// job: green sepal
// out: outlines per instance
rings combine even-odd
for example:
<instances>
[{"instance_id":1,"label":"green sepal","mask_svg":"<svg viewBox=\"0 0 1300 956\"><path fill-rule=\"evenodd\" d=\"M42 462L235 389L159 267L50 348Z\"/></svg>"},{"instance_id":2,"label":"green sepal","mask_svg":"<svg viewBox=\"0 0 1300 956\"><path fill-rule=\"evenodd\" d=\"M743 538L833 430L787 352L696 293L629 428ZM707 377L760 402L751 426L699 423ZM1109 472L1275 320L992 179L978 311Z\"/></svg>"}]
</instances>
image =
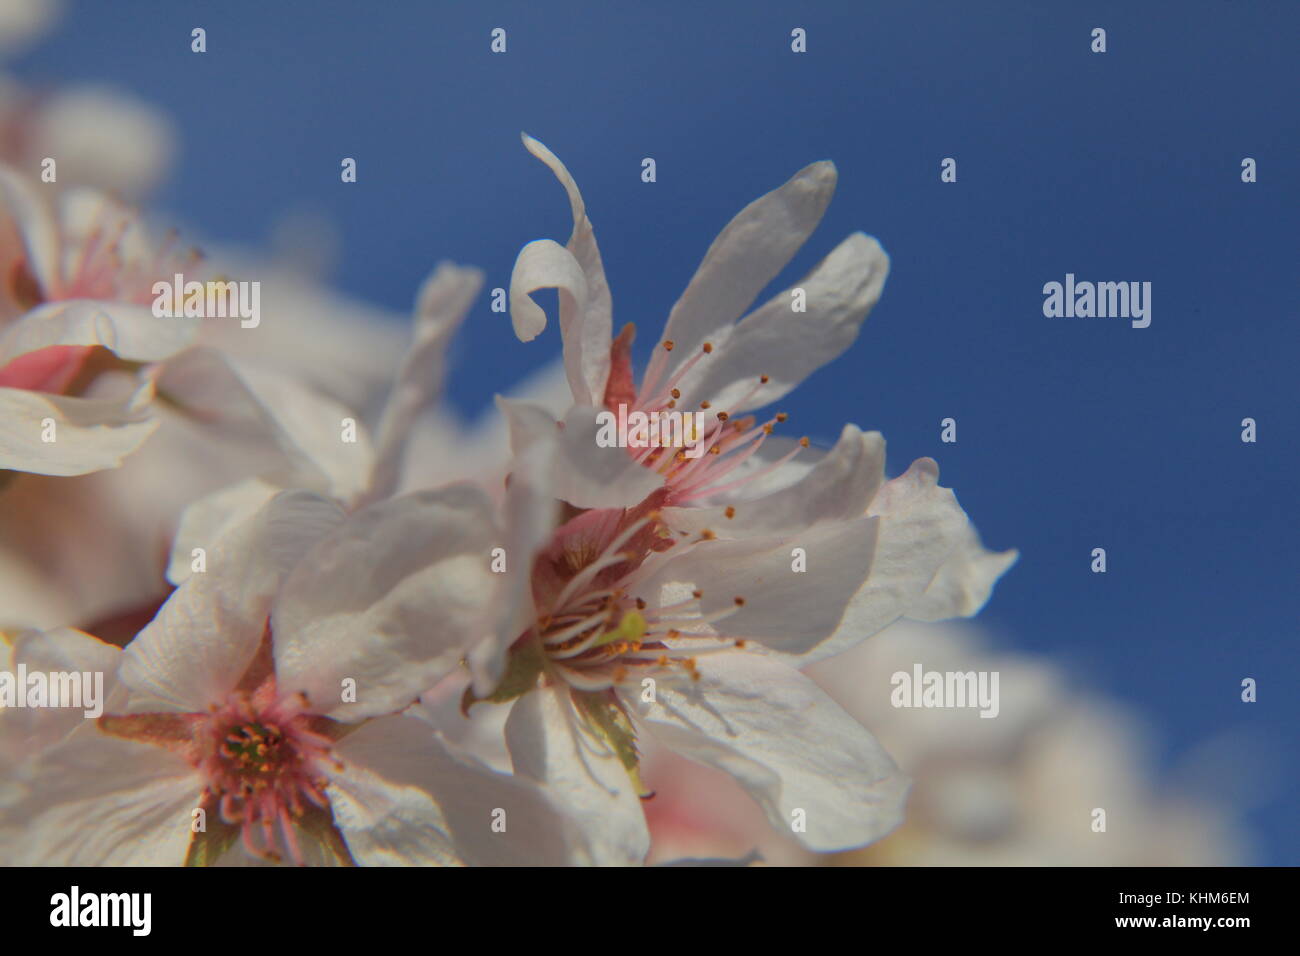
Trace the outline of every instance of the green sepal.
<instances>
[{"instance_id":1,"label":"green sepal","mask_svg":"<svg viewBox=\"0 0 1300 956\"><path fill-rule=\"evenodd\" d=\"M209 793L204 792L198 808L204 811L205 830L192 833L191 839L183 865L187 867L202 867L213 866L233 844L240 834L240 826L226 823L219 815L219 801Z\"/></svg>"},{"instance_id":2,"label":"green sepal","mask_svg":"<svg viewBox=\"0 0 1300 956\"><path fill-rule=\"evenodd\" d=\"M472 685L466 688L461 701L461 711L466 715L474 703L485 701L496 703L507 703L534 689L545 665L545 655L538 638L530 637L510 650L505 675L494 691L487 696L481 698L474 695Z\"/></svg>"},{"instance_id":3,"label":"green sepal","mask_svg":"<svg viewBox=\"0 0 1300 956\"><path fill-rule=\"evenodd\" d=\"M576 709L586 718L587 729L610 747L628 774L640 796L644 798L651 795L640 778L639 769L639 753L636 740L636 732L628 716L616 698L609 691L585 692L573 691L572 696Z\"/></svg>"}]
</instances>

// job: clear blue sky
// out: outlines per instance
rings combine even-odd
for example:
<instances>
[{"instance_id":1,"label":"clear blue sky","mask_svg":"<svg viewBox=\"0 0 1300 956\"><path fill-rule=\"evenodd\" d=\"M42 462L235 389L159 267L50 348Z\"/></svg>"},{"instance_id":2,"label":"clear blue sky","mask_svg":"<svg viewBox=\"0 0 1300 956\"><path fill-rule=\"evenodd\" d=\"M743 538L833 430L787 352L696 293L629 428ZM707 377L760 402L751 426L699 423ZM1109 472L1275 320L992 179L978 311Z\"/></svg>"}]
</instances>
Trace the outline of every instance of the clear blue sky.
<instances>
[{"instance_id":1,"label":"clear blue sky","mask_svg":"<svg viewBox=\"0 0 1300 956\"><path fill-rule=\"evenodd\" d=\"M345 242L337 282L349 293L404 311L431 264L445 256L486 268L489 287L506 285L516 251L534 237L566 238L568 207L548 172L518 145L520 129L539 137L567 162L584 189L614 293L616 323L636 321L650 341L714 235L734 212L814 159L833 158L841 172L838 194L818 234L773 288L783 288L856 228L878 236L894 261L885 295L854 348L782 404L815 439L832 440L845 420L885 432L894 474L919 455L933 455L990 546L1023 551L982 617L1014 647L1051 654L1079 677L1137 708L1155 725L1164 762L1225 731L1269 748L1283 789L1250 815L1267 863L1300 863L1296 815L1298 565L1297 238L1300 126L1296 119L1298 3L888 3L328 2L114 3L75 2L61 30L16 64L29 81L107 80L160 106L177 121L183 153L158 202L217 240L263 241L276 213L312 204L336 218ZM522 346L483 299L458 346L450 399L467 412L559 352L555 332ZM1141 331L1118 319L1045 319L1041 287L1070 271L1082 279L1151 281L1153 324ZM358 158L359 183L339 183L341 157ZM1239 681L1259 679L1259 703L1239 703ZM1089 572L1091 548L1107 548L1109 573ZM957 419L958 444L940 444L939 421ZM508 53L489 53L489 31L508 30ZM190 53L190 29L207 29L208 53ZM939 162L957 158L958 183L940 183ZM1090 30L1107 29L1108 53L1090 53ZM1238 440L1245 416L1258 420L1258 444ZM791 28L807 29L808 53L790 52ZM1257 159L1259 182L1240 182L1240 161ZM640 160L656 158L658 182L640 182Z\"/></svg>"}]
</instances>

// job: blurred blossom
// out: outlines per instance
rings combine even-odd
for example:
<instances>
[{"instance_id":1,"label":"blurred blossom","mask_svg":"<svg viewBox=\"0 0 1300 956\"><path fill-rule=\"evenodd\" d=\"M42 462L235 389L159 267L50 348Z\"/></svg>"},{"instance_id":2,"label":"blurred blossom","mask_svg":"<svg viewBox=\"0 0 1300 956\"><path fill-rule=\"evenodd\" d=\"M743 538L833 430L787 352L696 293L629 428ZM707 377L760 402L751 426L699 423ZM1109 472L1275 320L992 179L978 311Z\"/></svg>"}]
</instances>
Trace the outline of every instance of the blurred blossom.
<instances>
[{"instance_id":1,"label":"blurred blossom","mask_svg":"<svg viewBox=\"0 0 1300 956\"><path fill-rule=\"evenodd\" d=\"M26 474L9 477L0 505L0 627L52 627L68 623L123 628L123 640L141 627L170 588L164 576L171 544L184 509L201 498L283 463L284 455L266 431L237 425L239 403L228 403L224 410L225 423L201 420L170 405L155 403L156 432L119 468L62 480ZM237 320L205 320L199 328L198 343L217 349L253 379L290 389L321 410L339 408L331 423L336 432L340 416L355 413L360 423L375 422L410 334L401 317L342 296L277 265L257 267L252 253L224 250L208 257L204 268L263 281L262 321L257 328L243 329ZM114 375L108 374L99 387L108 388Z\"/></svg>"},{"instance_id":2,"label":"blurred blossom","mask_svg":"<svg viewBox=\"0 0 1300 956\"><path fill-rule=\"evenodd\" d=\"M172 123L163 113L130 94L99 84L73 84L52 88L31 88L0 72L0 160L34 177L47 157L56 160L57 178L49 185L61 189L70 186L90 186L136 201L154 188L171 167L176 147ZM0 4L0 61L13 57L33 45L53 26L63 13L63 3L52 0L3 0Z\"/></svg>"},{"instance_id":3,"label":"blurred blossom","mask_svg":"<svg viewBox=\"0 0 1300 956\"><path fill-rule=\"evenodd\" d=\"M1060 662L998 648L976 625L934 622L977 614L1018 553L988 551L929 457L887 482L884 437L847 424L831 449L773 433L788 415L756 416L849 348L882 292L890 261L874 238L849 234L796 286L753 306L817 229L839 181L834 164L816 161L739 212L717 237L664 323L648 366L636 374L631 323L615 334L610 290L585 202L566 166L537 140L523 142L563 186L573 222L567 242L529 241L509 274L509 317L520 341L537 340L549 321L534 292L555 290L562 355L470 422L440 404L449 347L489 275L443 261L414 294L411 317L350 299L327 284L344 244L327 209L291 206L271 228L268 246L180 250L134 207L168 175L179 148L172 120L135 96L98 84L31 87L4 72L64 15L63 0L0 0L0 672L94 672L108 678L104 712L94 721L54 705L0 703L0 864L656 864L1230 866L1253 858L1241 817L1269 782L1228 732L1194 752L1177 773L1157 771L1139 720L1079 684ZM260 316L160 314L154 279L253 285ZM898 673L996 674L992 705L899 706ZM678 444L601 440L611 415L683 416ZM509 807L511 840L484 825L484 807ZM191 831L195 810L213 814L213 831ZM59 439L32 437L50 421Z\"/></svg>"},{"instance_id":4,"label":"blurred blossom","mask_svg":"<svg viewBox=\"0 0 1300 956\"><path fill-rule=\"evenodd\" d=\"M25 49L52 28L63 13L63 0L5 0L0 5L0 56L10 56Z\"/></svg>"},{"instance_id":5,"label":"blurred blossom","mask_svg":"<svg viewBox=\"0 0 1300 956\"><path fill-rule=\"evenodd\" d=\"M44 158L55 158L57 166L56 186L83 185L101 189L135 201L150 192L170 169L176 149L173 128L163 114L131 96L100 85L75 85L46 92L26 89L9 78L0 78L0 159L33 175L39 172Z\"/></svg>"},{"instance_id":6,"label":"blurred blossom","mask_svg":"<svg viewBox=\"0 0 1300 956\"><path fill-rule=\"evenodd\" d=\"M1051 661L990 649L979 627L962 624L922 624L902 620L850 651L809 667L807 673L878 738L913 782L903 826L863 851L821 856L800 852L792 841L766 832L761 815L740 790L712 771L655 753L649 760L646 781L657 793L647 808L654 844L651 861L693 857L740 857L756 847L766 862L784 865L1058 865L1141 866L1240 865L1251 862L1250 840L1240 824L1241 806L1215 794L1208 776L1202 777L1200 791L1184 785L1176 793L1162 784L1152 765L1140 723L1115 703L1079 688ZM928 671L998 671L1002 709L996 719L981 718L976 708L895 708L891 703L891 676L920 664ZM1106 810L1106 832L1093 832L1093 810Z\"/></svg>"}]
</instances>

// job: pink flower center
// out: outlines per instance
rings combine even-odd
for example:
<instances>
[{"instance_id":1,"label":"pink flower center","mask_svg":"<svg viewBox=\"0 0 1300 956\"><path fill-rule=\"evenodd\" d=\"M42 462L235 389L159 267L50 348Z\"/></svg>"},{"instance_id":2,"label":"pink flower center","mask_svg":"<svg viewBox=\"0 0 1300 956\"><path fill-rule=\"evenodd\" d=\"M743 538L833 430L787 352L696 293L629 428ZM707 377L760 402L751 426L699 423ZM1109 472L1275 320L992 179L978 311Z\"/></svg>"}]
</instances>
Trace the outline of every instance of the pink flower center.
<instances>
[{"instance_id":1,"label":"pink flower center","mask_svg":"<svg viewBox=\"0 0 1300 956\"><path fill-rule=\"evenodd\" d=\"M252 695L234 692L224 705L208 714L198 736L199 749L198 770L204 775L206 789L218 803L223 821L241 827L243 842L251 854L266 859L278 859L276 831L277 825L290 857L298 864L303 863L294 826L309 804L328 810L325 769L336 762L331 755L333 740L312 729L313 716L303 712L306 702L301 694L264 704L274 693L274 680L270 680Z\"/></svg>"},{"instance_id":2,"label":"pink flower center","mask_svg":"<svg viewBox=\"0 0 1300 956\"><path fill-rule=\"evenodd\" d=\"M195 248L184 252L176 248L177 232L169 231L162 243L153 248L133 247L125 241L136 220L106 206L97 223L83 237L57 288L44 290L48 300L94 299L144 305L152 303L155 297L152 289L154 282L193 267L202 257Z\"/></svg>"},{"instance_id":3,"label":"pink flower center","mask_svg":"<svg viewBox=\"0 0 1300 956\"><path fill-rule=\"evenodd\" d=\"M551 673L579 692L605 690L652 675L657 679L698 679L697 657L745 646L745 641L722 634L714 627L745 604L739 596L725 609L705 614L700 607L701 591L695 591L677 602L652 609L636 595L645 558L673 545L655 509L639 516L616 509L583 512L557 531L551 545L540 555L534 570L534 596L543 612L536 628Z\"/></svg>"},{"instance_id":4,"label":"pink flower center","mask_svg":"<svg viewBox=\"0 0 1300 956\"><path fill-rule=\"evenodd\" d=\"M786 413L777 413L761 424L752 416L734 420L729 409L714 409L708 400L699 403L700 410L712 416L702 435L692 436L704 445L697 457L689 457L684 449L657 447L629 450L638 462L664 475L668 505L683 505L733 491L780 468L808 445L808 438L801 438L798 446L779 459L743 474L736 471L758 452L777 424L787 421ZM611 375L605 398L606 407L614 411L620 402L648 415L676 412L682 394L678 386L691 370L714 353L714 346L707 342L671 376L665 379L668 357L675 345L665 340L650 362L639 391L633 387L630 364L631 325L615 341L611 349ZM735 405L742 406L770 381L768 376L762 375Z\"/></svg>"}]
</instances>

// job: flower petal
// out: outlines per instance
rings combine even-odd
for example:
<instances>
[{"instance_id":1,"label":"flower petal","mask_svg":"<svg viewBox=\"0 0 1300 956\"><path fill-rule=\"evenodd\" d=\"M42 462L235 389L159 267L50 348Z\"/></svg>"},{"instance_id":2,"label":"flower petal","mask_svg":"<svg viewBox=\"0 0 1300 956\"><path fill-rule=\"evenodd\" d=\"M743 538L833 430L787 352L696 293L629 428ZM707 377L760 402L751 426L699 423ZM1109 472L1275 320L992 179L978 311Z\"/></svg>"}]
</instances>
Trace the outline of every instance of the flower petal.
<instances>
[{"instance_id":1,"label":"flower petal","mask_svg":"<svg viewBox=\"0 0 1300 956\"><path fill-rule=\"evenodd\" d=\"M6 328L0 339L0 367L23 355L53 346L102 346L127 361L152 362L161 360L176 354L191 344L198 333L198 319L155 317L148 306L78 299L49 302L32 310Z\"/></svg>"},{"instance_id":2,"label":"flower petal","mask_svg":"<svg viewBox=\"0 0 1300 956\"><path fill-rule=\"evenodd\" d=\"M8 168L0 165L0 231L13 231L23 244L22 252L28 264L28 270L44 291L56 288L59 278L59 233L54 211L42 195L34 190L30 181ZM3 265L7 270L11 264L7 262Z\"/></svg>"},{"instance_id":3,"label":"flower petal","mask_svg":"<svg viewBox=\"0 0 1300 956\"><path fill-rule=\"evenodd\" d=\"M555 793L567 819L571 840L582 840L585 845L582 862L594 865L629 865L642 863L649 849L649 835L638 793L622 763L612 750L582 728L565 691L551 686L526 694L514 704L505 729L516 775L540 783Z\"/></svg>"},{"instance_id":4,"label":"flower petal","mask_svg":"<svg viewBox=\"0 0 1300 956\"><path fill-rule=\"evenodd\" d=\"M448 341L460 325L482 286L483 272L443 261L423 284L418 295L413 340L399 371L383 413L377 433L377 450L366 490L366 501L390 496L398 487L407 439L417 416L432 397L440 392L444 373L444 356Z\"/></svg>"},{"instance_id":5,"label":"flower petal","mask_svg":"<svg viewBox=\"0 0 1300 956\"><path fill-rule=\"evenodd\" d=\"M883 481L885 443L879 432L864 433L852 424L845 426L836 445L795 481L775 491L741 500L731 500L732 518L727 517L727 506L721 504L701 507L668 507L663 510L664 520L673 530L697 533L708 527L723 538L794 532L820 522L851 520L864 514Z\"/></svg>"},{"instance_id":6,"label":"flower petal","mask_svg":"<svg viewBox=\"0 0 1300 956\"><path fill-rule=\"evenodd\" d=\"M983 547L973 526L968 524L956 547L920 598L909 606L905 616L916 620L931 622L975 615L987 602L997 581L1018 559L1019 553L1014 548L997 554Z\"/></svg>"},{"instance_id":7,"label":"flower petal","mask_svg":"<svg viewBox=\"0 0 1300 956\"><path fill-rule=\"evenodd\" d=\"M974 599L987 596L985 589L1014 561L1015 552L989 556L971 551L974 531L951 490L938 485L939 466L930 458L916 460L905 474L883 485L867 512L880 520L877 549L869 578L850 604L837 631L805 658L804 664L819 660L852 646L913 611L930 615L946 609L972 608ZM954 562L929 598L923 597L949 560Z\"/></svg>"},{"instance_id":8,"label":"flower petal","mask_svg":"<svg viewBox=\"0 0 1300 956\"><path fill-rule=\"evenodd\" d=\"M52 90L33 119L32 144L42 151L38 155L59 157L59 171L67 180L133 198L140 197L157 184L176 152L171 120L155 107L106 85L82 84Z\"/></svg>"},{"instance_id":9,"label":"flower petal","mask_svg":"<svg viewBox=\"0 0 1300 956\"><path fill-rule=\"evenodd\" d=\"M676 345L668 368L673 370L710 338L721 335L746 311L765 286L785 267L818 225L834 193L838 173L832 163L823 160L803 168L782 186L750 203L730 221L710 246L703 261L670 314L663 337Z\"/></svg>"},{"instance_id":10,"label":"flower petal","mask_svg":"<svg viewBox=\"0 0 1300 956\"><path fill-rule=\"evenodd\" d=\"M392 781L365 766L367 744L385 746L393 742L375 735L375 729L400 734L399 738L411 743L409 734L402 734L402 724L419 724L413 718L392 717L370 722L355 733L368 733L365 741L343 740L337 752L341 759L341 768L332 772L327 790L335 824L343 836L354 859L363 866L451 866L462 865L445 817L431 794L416 786ZM409 760L421 752L410 748L400 756ZM433 740L426 727L424 737Z\"/></svg>"},{"instance_id":11,"label":"flower petal","mask_svg":"<svg viewBox=\"0 0 1300 956\"><path fill-rule=\"evenodd\" d=\"M495 772L469 758L454 755L425 721L399 715L367 722L339 743L336 751L349 768L361 768L392 791L417 794L426 801L422 813L425 821L419 829L412 829L410 813L378 822L362 839L336 805L336 818L359 862L374 864L376 848L393 859L435 858L438 850L470 865L563 865L587 861L585 845L573 822L556 809L552 796L528 778ZM431 808L439 813L444 843L439 846ZM385 802L371 799L365 809L372 814Z\"/></svg>"},{"instance_id":12,"label":"flower petal","mask_svg":"<svg viewBox=\"0 0 1300 956\"><path fill-rule=\"evenodd\" d=\"M700 667L701 678L682 691L660 682L654 703L644 703L637 694L628 700L659 741L688 758L725 771L737 779L763 809L774 829L790 833L810 850L829 851L861 846L882 837L900 824L908 782L874 738L809 679L775 659L757 653L737 651L710 657Z\"/></svg>"},{"instance_id":13,"label":"flower petal","mask_svg":"<svg viewBox=\"0 0 1300 956\"><path fill-rule=\"evenodd\" d=\"M10 865L41 866L180 866L191 838L192 811L197 807L203 783L195 772L182 758L154 746L103 736L92 726L87 726L47 752L39 759L26 795L15 804L0 811L0 858Z\"/></svg>"},{"instance_id":14,"label":"flower petal","mask_svg":"<svg viewBox=\"0 0 1300 956\"><path fill-rule=\"evenodd\" d=\"M67 476L85 474L119 466L124 458L139 448L159 425L146 406L153 392L152 383L145 381L133 394L120 398L79 398L0 387L0 468L48 475ZM53 435L54 440L45 442L44 435Z\"/></svg>"},{"instance_id":15,"label":"flower petal","mask_svg":"<svg viewBox=\"0 0 1300 956\"><path fill-rule=\"evenodd\" d=\"M468 647L480 637L497 586L490 568L495 533L491 504L480 490L467 484L387 500L361 509L318 544L289 577L275 602L272 621L279 686L286 692L305 692L319 712L348 721L402 710L458 665ZM355 680L356 702L342 701L342 680Z\"/></svg>"},{"instance_id":16,"label":"flower petal","mask_svg":"<svg viewBox=\"0 0 1300 956\"><path fill-rule=\"evenodd\" d=\"M521 249L512 271L510 286L510 308L514 330L521 341L532 341L546 328L546 312L531 299L530 294L540 289L555 288L559 294L560 329L564 344L564 365L575 403L594 404L603 397L604 382L608 375L609 355L598 356L584 344L581 323L587 300L586 280L578 262L568 250L549 239L531 241Z\"/></svg>"},{"instance_id":17,"label":"flower petal","mask_svg":"<svg viewBox=\"0 0 1300 956\"><path fill-rule=\"evenodd\" d=\"M571 205L573 228L566 247L578 263L585 280L585 296L574 322L562 325L565 347L566 368L573 368L570 379L574 386L574 399L583 404L599 404L604 394L609 368L612 333L612 306L607 282L591 223L586 214L585 205L575 181L563 164L547 147L526 134L520 134L526 149L548 166L565 189ZM574 355L570 367L570 352Z\"/></svg>"},{"instance_id":18,"label":"flower petal","mask_svg":"<svg viewBox=\"0 0 1300 956\"><path fill-rule=\"evenodd\" d=\"M732 611L717 628L729 636L753 639L775 650L790 654L805 654L840 629L848 604L854 600L873 566L878 518L864 517L849 521L825 522L795 534L703 541L680 553L666 552L661 564L647 563L647 580L636 588L646 598L662 589L660 600L669 605L694 590L700 591L699 605L703 614ZM804 571L800 571L795 548L803 549ZM735 607L736 598L743 598L743 606Z\"/></svg>"},{"instance_id":19,"label":"flower petal","mask_svg":"<svg viewBox=\"0 0 1300 956\"><path fill-rule=\"evenodd\" d=\"M368 436L353 412L304 385L243 363L204 346L189 350L162 366L157 382L160 394L211 428L219 428L264 441L279 466L268 470L267 477L286 487L307 488L345 501L367 484L373 459ZM343 441L344 421L351 419L355 425L355 441Z\"/></svg>"},{"instance_id":20,"label":"flower petal","mask_svg":"<svg viewBox=\"0 0 1300 956\"><path fill-rule=\"evenodd\" d=\"M809 374L841 354L853 343L863 320L880 297L889 269L889 260L877 241L860 232L846 238L797 287L805 292L806 312L793 311L792 289L778 294L715 340L713 353L682 378L680 407L694 407L702 400L735 414L773 402L791 391ZM762 375L768 376L768 382L755 388Z\"/></svg>"},{"instance_id":21,"label":"flower petal","mask_svg":"<svg viewBox=\"0 0 1300 956\"><path fill-rule=\"evenodd\" d=\"M576 406L568 411L562 424L538 406L498 398L497 404L509 424L512 450L517 454L539 442L554 444L549 477L552 496L581 508L629 507L639 503L663 484L662 476L636 462L625 449L614 446L602 446L597 440L601 427L600 417L605 411L589 406Z\"/></svg>"},{"instance_id":22,"label":"flower petal","mask_svg":"<svg viewBox=\"0 0 1300 956\"><path fill-rule=\"evenodd\" d=\"M274 597L290 571L316 543L343 520L342 510L336 502L300 490L279 493L253 516L207 547L206 571L193 575L170 596L153 620L126 648L120 679L139 696L131 702L133 711L167 708L197 713L221 702L235 688L262 641Z\"/></svg>"},{"instance_id":23,"label":"flower petal","mask_svg":"<svg viewBox=\"0 0 1300 956\"><path fill-rule=\"evenodd\" d=\"M16 757L32 755L62 739L84 724L87 711L104 711L118 684L116 674L122 650L74 628L57 628L45 631L30 630L18 633L12 640L12 658L7 664L0 655L0 669L15 673L20 665L29 673L80 673L95 681L98 673L99 687L82 683L83 707L30 707L0 708L0 755L16 744ZM92 703L84 698L86 690L97 697ZM118 701L125 695L117 694Z\"/></svg>"},{"instance_id":24,"label":"flower petal","mask_svg":"<svg viewBox=\"0 0 1300 956\"><path fill-rule=\"evenodd\" d=\"M192 504L185 509L174 537L166 577L171 583L178 586L191 576L197 549L205 550L229 531L247 520L262 508L282 489L261 479L253 478L220 490Z\"/></svg>"},{"instance_id":25,"label":"flower petal","mask_svg":"<svg viewBox=\"0 0 1300 956\"><path fill-rule=\"evenodd\" d=\"M505 525L508 537L499 543L505 550L505 570L498 575L496 603L498 609L487 635L468 652L467 659L473 678L472 690L479 698L486 698L494 691L504 675L507 649L532 623L536 616L532 592L533 557L549 539L558 521L558 504L552 489L553 462L556 454L554 442L538 441L524 448L514 459L505 501Z\"/></svg>"}]
</instances>

